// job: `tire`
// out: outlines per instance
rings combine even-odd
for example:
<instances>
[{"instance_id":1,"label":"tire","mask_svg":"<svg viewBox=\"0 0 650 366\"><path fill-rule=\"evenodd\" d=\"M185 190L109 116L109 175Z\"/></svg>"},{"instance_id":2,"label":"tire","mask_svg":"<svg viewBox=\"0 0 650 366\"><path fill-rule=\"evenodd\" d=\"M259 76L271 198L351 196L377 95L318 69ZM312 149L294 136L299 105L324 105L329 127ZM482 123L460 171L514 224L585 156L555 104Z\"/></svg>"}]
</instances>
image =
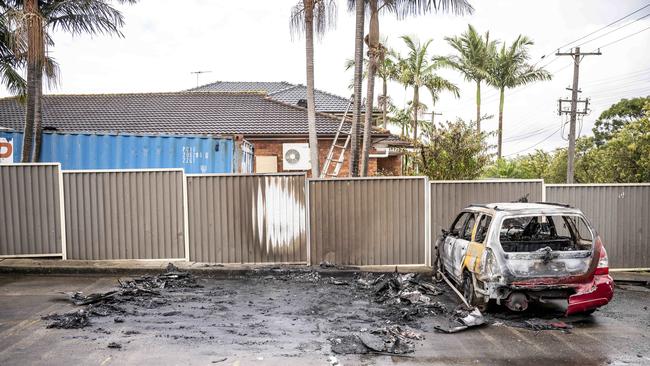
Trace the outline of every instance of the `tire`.
<instances>
[{"instance_id":1,"label":"tire","mask_svg":"<svg viewBox=\"0 0 650 366\"><path fill-rule=\"evenodd\" d=\"M467 301L471 306L476 306L477 298L472 279L472 275L466 271L463 276L463 280L462 285L463 295Z\"/></svg>"},{"instance_id":2,"label":"tire","mask_svg":"<svg viewBox=\"0 0 650 366\"><path fill-rule=\"evenodd\" d=\"M484 312L488 310L489 302L485 301L483 296L478 294L475 289L473 280L473 276L470 272L465 272L463 276L462 288L463 294L469 305L475 307L479 309L479 311Z\"/></svg>"}]
</instances>

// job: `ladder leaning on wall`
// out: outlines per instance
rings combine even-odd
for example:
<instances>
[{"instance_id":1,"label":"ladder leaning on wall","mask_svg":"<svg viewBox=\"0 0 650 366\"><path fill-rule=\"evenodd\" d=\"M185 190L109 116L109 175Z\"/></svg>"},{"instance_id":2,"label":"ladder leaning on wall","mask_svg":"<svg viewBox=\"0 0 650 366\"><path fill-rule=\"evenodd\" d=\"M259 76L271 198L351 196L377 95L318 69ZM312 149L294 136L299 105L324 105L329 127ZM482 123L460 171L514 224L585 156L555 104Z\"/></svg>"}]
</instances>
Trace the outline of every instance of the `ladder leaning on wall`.
<instances>
[{"instance_id":1,"label":"ladder leaning on wall","mask_svg":"<svg viewBox=\"0 0 650 366\"><path fill-rule=\"evenodd\" d=\"M329 150L320 174L320 178L337 177L345 159L345 153L350 143L351 137L349 128L352 126L345 126L345 120L353 103L353 95L350 100L343 116L342 117L336 133ZM344 140L343 144L339 144L339 138L343 139L344 136ZM337 149L339 150L337 159L334 157ZM334 162L333 170L330 172L332 164ZM344 130L344 126L348 128L347 132Z\"/></svg>"}]
</instances>

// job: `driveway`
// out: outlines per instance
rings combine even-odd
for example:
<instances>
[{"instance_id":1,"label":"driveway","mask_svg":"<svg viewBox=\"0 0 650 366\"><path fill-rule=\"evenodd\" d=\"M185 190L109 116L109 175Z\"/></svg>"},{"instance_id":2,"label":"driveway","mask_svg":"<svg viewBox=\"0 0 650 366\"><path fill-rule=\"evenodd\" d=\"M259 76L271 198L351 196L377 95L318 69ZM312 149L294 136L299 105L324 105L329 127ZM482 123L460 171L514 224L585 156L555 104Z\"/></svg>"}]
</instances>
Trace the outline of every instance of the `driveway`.
<instances>
[{"instance_id":1,"label":"driveway","mask_svg":"<svg viewBox=\"0 0 650 366\"><path fill-rule=\"evenodd\" d=\"M392 364L409 365L563 365L650 364L650 290L645 287L633 286L617 288L613 302L593 315L570 322L572 329L536 330L526 326L528 318L501 312L488 317L489 325L453 334L435 332L434 325L451 312L457 302L449 290L436 283L445 292L432 298L442 309L438 315L406 316L396 308L377 303L372 291L361 291L353 278L329 278L314 272L283 273L277 272L239 278L199 277L196 282L202 287L165 289L163 295L123 307L126 313L91 317L89 326L79 329L47 329L49 322L41 319L43 315L68 312L77 309L62 292L82 291L86 294L116 289L118 278L92 275L0 275L0 365L41 365L64 364L120 365L124 364L261 365L384 365ZM333 354L331 345L351 334L366 333L396 324L422 335L424 339L414 340L415 352L403 355L362 354Z\"/></svg>"}]
</instances>

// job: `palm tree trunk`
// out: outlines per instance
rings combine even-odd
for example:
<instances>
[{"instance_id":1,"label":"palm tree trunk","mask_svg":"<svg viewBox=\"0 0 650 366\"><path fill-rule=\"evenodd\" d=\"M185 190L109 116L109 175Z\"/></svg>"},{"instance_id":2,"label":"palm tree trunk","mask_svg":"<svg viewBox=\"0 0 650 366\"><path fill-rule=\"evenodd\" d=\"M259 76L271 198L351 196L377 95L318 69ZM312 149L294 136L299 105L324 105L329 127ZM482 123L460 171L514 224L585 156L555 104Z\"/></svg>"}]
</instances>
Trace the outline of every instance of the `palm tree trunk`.
<instances>
[{"instance_id":1,"label":"palm tree trunk","mask_svg":"<svg viewBox=\"0 0 650 366\"><path fill-rule=\"evenodd\" d=\"M369 152L371 148L371 137L372 121L373 103L368 101L372 101L374 97L374 83L376 68L376 60L371 60L368 65L368 71L366 104L364 125L363 142L361 166L361 176L367 176L368 172Z\"/></svg>"},{"instance_id":2,"label":"palm tree trunk","mask_svg":"<svg viewBox=\"0 0 650 366\"><path fill-rule=\"evenodd\" d=\"M24 4L24 9L26 14L27 36L27 96L24 131L23 132L23 145L21 157L21 162L29 162L32 158L34 126L36 113L40 114L40 101L37 88L38 79L38 70L42 70L42 63L44 48L43 37L42 20L38 8L38 4L37 0L27 0Z\"/></svg>"},{"instance_id":3,"label":"palm tree trunk","mask_svg":"<svg viewBox=\"0 0 650 366\"><path fill-rule=\"evenodd\" d=\"M476 118L477 128L477 132L480 133L481 131L481 115L480 111L481 105L481 92L480 88L481 86L481 82L477 80L476 99L476 103L477 111Z\"/></svg>"},{"instance_id":4,"label":"palm tree trunk","mask_svg":"<svg viewBox=\"0 0 650 366\"><path fill-rule=\"evenodd\" d=\"M500 99L499 108L498 131L498 150L497 157L499 160L502 156L502 147L503 125L503 120L504 98L504 88L500 88Z\"/></svg>"},{"instance_id":5,"label":"palm tree trunk","mask_svg":"<svg viewBox=\"0 0 650 366\"><path fill-rule=\"evenodd\" d=\"M383 128L386 129L387 127L387 106L388 101L387 98L387 78L384 77L382 81L383 81L382 87L382 91L383 97L382 95L383 100L382 111L382 118Z\"/></svg>"},{"instance_id":6,"label":"palm tree trunk","mask_svg":"<svg viewBox=\"0 0 650 366\"><path fill-rule=\"evenodd\" d=\"M36 68L36 87L35 98L34 121L33 130L34 128L34 150L31 162L39 162L41 153L42 141L42 83L43 71L42 67Z\"/></svg>"},{"instance_id":7,"label":"palm tree trunk","mask_svg":"<svg viewBox=\"0 0 650 366\"><path fill-rule=\"evenodd\" d=\"M370 21L368 39L368 50L369 58L367 78L366 103L362 153L361 168L361 176L367 176L368 172L369 153L372 145L371 139L372 123L372 117L374 97L374 86L376 70L380 55L379 33L378 12L377 0L369 0L370 14Z\"/></svg>"},{"instance_id":8,"label":"palm tree trunk","mask_svg":"<svg viewBox=\"0 0 650 366\"><path fill-rule=\"evenodd\" d=\"M313 22L313 0L304 0L306 37L306 75L307 97L307 114L308 120L309 140L311 164L311 176L317 179L320 175L319 170L319 158L318 141L316 127L315 100L314 91L314 56L313 39L314 35Z\"/></svg>"},{"instance_id":9,"label":"palm tree trunk","mask_svg":"<svg viewBox=\"0 0 650 366\"><path fill-rule=\"evenodd\" d=\"M418 131L418 113L419 107L419 88L416 84L416 86L414 86L414 95L412 103L413 103L413 139L417 141Z\"/></svg>"},{"instance_id":10,"label":"palm tree trunk","mask_svg":"<svg viewBox=\"0 0 650 366\"><path fill-rule=\"evenodd\" d=\"M356 0L355 8L355 45L354 58L355 62L354 67L354 90L353 113L352 124L350 133L351 135L351 155L349 171L351 177L358 177L359 172L360 145L358 140L361 117L363 65L363 50L364 48L363 39L365 16L365 4L364 0Z\"/></svg>"}]
</instances>

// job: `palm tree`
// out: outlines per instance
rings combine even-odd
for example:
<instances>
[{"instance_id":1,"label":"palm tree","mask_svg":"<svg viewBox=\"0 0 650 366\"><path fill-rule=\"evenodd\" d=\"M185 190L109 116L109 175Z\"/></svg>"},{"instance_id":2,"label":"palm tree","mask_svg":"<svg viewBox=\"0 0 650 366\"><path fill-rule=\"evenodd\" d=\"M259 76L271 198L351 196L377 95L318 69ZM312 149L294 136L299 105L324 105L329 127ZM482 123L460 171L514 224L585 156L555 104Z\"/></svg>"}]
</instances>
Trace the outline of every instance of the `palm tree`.
<instances>
[{"instance_id":1,"label":"palm tree","mask_svg":"<svg viewBox=\"0 0 650 366\"><path fill-rule=\"evenodd\" d=\"M320 174L318 140L316 126L316 120L314 86L314 31L318 35L322 35L334 24L336 16L335 0L302 0L292 8L290 27L294 33L302 34L304 31L306 44L306 77L307 99L307 109L310 155L312 177L317 178Z\"/></svg>"},{"instance_id":2,"label":"palm tree","mask_svg":"<svg viewBox=\"0 0 650 366\"><path fill-rule=\"evenodd\" d=\"M14 38L6 18L0 15L0 84L6 87L9 92L13 94L24 94L26 83L18 70L19 62L16 49L20 48L15 45L16 40Z\"/></svg>"},{"instance_id":3,"label":"palm tree","mask_svg":"<svg viewBox=\"0 0 650 366\"><path fill-rule=\"evenodd\" d=\"M431 124L434 129L435 125L434 119L435 115L435 105L439 99L441 93L446 91L452 93L453 97L460 98L460 90L458 86L443 78L434 74L432 74L425 78L424 82L424 86L428 89L430 93L432 98L431 113Z\"/></svg>"},{"instance_id":4,"label":"palm tree","mask_svg":"<svg viewBox=\"0 0 650 366\"><path fill-rule=\"evenodd\" d=\"M376 70L386 52L386 47L379 42L379 14L383 11L393 13L400 19L409 16L441 11L459 14L470 13L474 10L467 0L365 0L370 16L369 34L365 37L368 48L369 64L368 71L365 121L361 165L361 174L366 176L371 140L371 134L374 88L374 81ZM355 55L363 52L363 44L355 43ZM362 73L355 73L355 85L361 83ZM357 6L357 15L360 11L358 7L364 0L348 0L348 4L354 1ZM358 37L358 28L354 37ZM360 58L356 64L361 65Z\"/></svg>"},{"instance_id":5,"label":"palm tree","mask_svg":"<svg viewBox=\"0 0 650 366\"><path fill-rule=\"evenodd\" d=\"M485 75L488 83L498 89L500 97L499 106L498 133L498 147L497 158L501 158L502 154L503 116L504 100L505 88L512 88L537 81L550 80L552 76L549 72L542 68L538 68L528 63L530 57L528 51L529 46L533 45L533 41L526 36L520 35L508 48L504 42L499 52L494 55L494 60L490 65Z\"/></svg>"},{"instance_id":6,"label":"palm tree","mask_svg":"<svg viewBox=\"0 0 650 366\"><path fill-rule=\"evenodd\" d=\"M430 59L428 55L428 48L432 41L431 38L425 42L421 43L413 39L409 36L401 36L409 51L406 57L399 60L399 81L407 87L413 87L413 101L412 99L413 111L413 139L417 141L418 131L418 117L420 110L420 101L419 96L420 88L425 86L426 81L433 77L433 71L439 67L439 63Z\"/></svg>"},{"instance_id":7,"label":"palm tree","mask_svg":"<svg viewBox=\"0 0 650 366\"><path fill-rule=\"evenodd\" d=\"M382 126L385 130L387 127L387 118L388 108L390 104L390 98L388 95L388 81L396 79L398 74L397 70L397 55L395 51L391 49L388 49L380 63L377 66L376 74L382 81L382 94L378 99L378 104L382 109Z\"/></svg>"},{"instance_id":8,"label":"palm tree","mask_svg":"<svg viewBox=\"0 0 650 366\"><path fill-rule=\"evenodd\" d=\"M84 33L93 34L115 34L122 36L119 30L124 24L123 16L118 10L112 7L109 0L52 0L48 1L26 0L10 0L0 2L0 11L9 21L12 33L17 45L24 45L26 49L25 61L27 73L26 94L26 115L23 136L23 142L22 161L38 161L40 153L41 129L41 107L43 76L44 71L49 80L56 75L56 65L49 60L46 55L46 48L55 45L47 32L57 29L65 31L74 35ZM137 0L117 0L117 2L133 4ZM19 63L22 56L17 56Z\"/></svg>"},{"instance_id":9,"label":"palm tree","mask_svg":"<svg viewBox=\"0 0 650 366\"><path fill-rule=\"evenodd\" d=\"M488 31L482 37L472 25L468 25L468 30L460 36L446 37L445 40L456 50L457 54L441 58L442 63L461 72L467 81L472 81L476 83L476 115L477 131L480 132L481 113L480 109L481 105L481 84L485 77L485 72L488 68L491 60L491 56L496 48L496 41L490 41Z\"/></svg>"},{"instance_id":10,"label":"palm tree","mask_svg":"<svg viewBox=\"0 0 650 366\"><path fill-rule=\"evenodd\" d=\"M350 131L351 143L350 176L355 177L359 175L360 146L359 141L359 128L361 123L362 93L363 66L363 37L365 18L365 11L364 0L348 0L348 8L355 11L355 37L353 91L354 95L353 106L353 114L351 130Z\"/></svg>"}]
</instances>

